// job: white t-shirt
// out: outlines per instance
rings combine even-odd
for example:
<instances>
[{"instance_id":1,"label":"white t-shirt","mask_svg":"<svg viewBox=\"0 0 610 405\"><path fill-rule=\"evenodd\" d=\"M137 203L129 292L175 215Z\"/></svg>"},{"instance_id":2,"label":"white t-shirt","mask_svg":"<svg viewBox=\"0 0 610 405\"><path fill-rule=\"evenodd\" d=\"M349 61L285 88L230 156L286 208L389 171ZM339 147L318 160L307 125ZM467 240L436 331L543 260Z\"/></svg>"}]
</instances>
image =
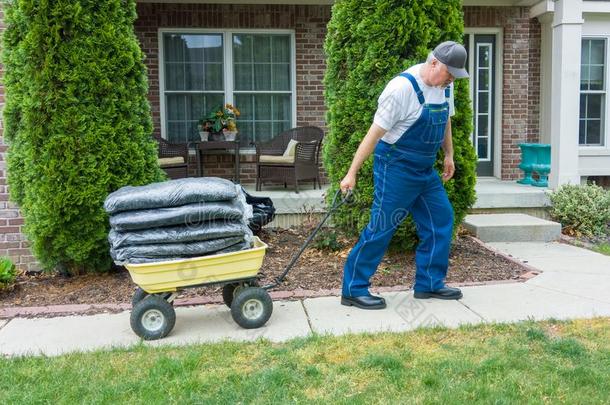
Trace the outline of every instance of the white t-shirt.
<instances>
[{"instance_id":1,"label":"white t-shirt","mask_svg":"<svg viewBox=\"0 0 610 405\"><path fill-rule=\"evenodd\" d=\"M422 112L423 107L419 102L417 95L411 83L407 78L400 76L395 76L386 86L378 100L378 107L373 122L387 131L381 140L391 144L395 143L408 128L418 119ZM455 113L454 109L453 84L450 84L450 97L446 100L445 95L445 88L428 86L422 80L420 76L420 71L423 64L418 64L408 69L407 72L414 76L424 96L426 103L433 104L441 104L446 101L449 103L449 113L452 117Z\"/></svg>"}]
</instances>

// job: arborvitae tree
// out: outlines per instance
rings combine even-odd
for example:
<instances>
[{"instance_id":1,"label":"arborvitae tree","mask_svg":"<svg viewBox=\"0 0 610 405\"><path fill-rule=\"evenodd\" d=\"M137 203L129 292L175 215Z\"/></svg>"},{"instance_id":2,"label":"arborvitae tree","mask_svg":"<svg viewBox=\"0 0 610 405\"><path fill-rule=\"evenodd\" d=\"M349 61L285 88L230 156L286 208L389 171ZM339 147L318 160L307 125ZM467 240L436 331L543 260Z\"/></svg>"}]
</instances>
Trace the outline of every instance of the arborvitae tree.
<instances>
[{"instance_id":1,"label":"arborvitae tree","mask_svg":"<svg viewBox=\"0 0 610 405\"><path fill-rule=\"evenodd\" d=\"M325 167L331 182L330 196L334 195L341 180L346 174L356 150L371 124L376 110L378 97L389 80L412 65L425 61L428 54L437 44L447 40L462 42L463 30L463 18L460 0L339 0L334 4L325 44L327 67L325 78L325 96L328 109L327 119L329 131L325 141L323 156ZM472 111L470 102L468 80L455 80L455 99L456 115L451 118L456 170L453 179L444 184L455 211L455 225L460 223L475 200L475 179L476 155L469 139L472 129ZM355 204L342 207L334 217L335 224L351 235L355 235L368 223L373 196L372 155L364 164L358 175ZM409 219L397 230L392 243L394 247L413 248L418 240L412 223ZM442 172L443 155L440 151L436 167Z\"/></svg>"},{"instance_id":2,"label":"arborvitae tree","mask_svg":"<svg viewBox=\"0 0 610 405\"><path fill-rule=\"evenodd\" d=\"M5 3L6 30L3 37L3 61L5 69L6 104L4 109L5 137L8 143L8 177L11 199L18 203L25 220L25 230L33 252L45 269L61 268L71 272L107 270L111 264L107 244L108 218L102 207L105 196L124 185L142 185L165 178L158 165L156 143L151 138L152 122L147 95L147 78L142 53L133 28L136 15L135 0L82 0L64 1L14 0Z\"/></svg>"}]
</instances>

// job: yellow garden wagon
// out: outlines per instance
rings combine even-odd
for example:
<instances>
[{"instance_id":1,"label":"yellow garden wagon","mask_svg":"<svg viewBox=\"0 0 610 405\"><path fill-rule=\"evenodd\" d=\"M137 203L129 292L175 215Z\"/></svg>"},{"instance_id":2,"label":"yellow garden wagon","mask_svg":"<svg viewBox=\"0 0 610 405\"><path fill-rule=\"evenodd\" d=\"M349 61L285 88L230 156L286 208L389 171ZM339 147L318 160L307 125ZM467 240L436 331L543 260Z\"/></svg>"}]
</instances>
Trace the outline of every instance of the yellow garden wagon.
<instances>
[{"instance_id":1,"label":"yellow garden wagon","mask_svg":"<svg viewBox=\"0 0 610 405\"><path fill-rule=\"evenodd\" d=\"M235 252L170 261L136 264L124 264L137 287L132 299L132 311L130 319L131 328L137 335L146 340L160 339L168 335L174 327L176 316L173 303L181 289L213 285L223 285L222 294L224 303L230 308L232 317L237 324L246 329L260 328L269 320L273 310L273 303L267 291L280 284L330 215L342 204L349 201L351 193L338 200L341 191L337 191L330 209L287 266L282 274L271 284L259 287L259 271L262 266L267 245L255 236L252 248Z\"/></svg>"}]
</instances>

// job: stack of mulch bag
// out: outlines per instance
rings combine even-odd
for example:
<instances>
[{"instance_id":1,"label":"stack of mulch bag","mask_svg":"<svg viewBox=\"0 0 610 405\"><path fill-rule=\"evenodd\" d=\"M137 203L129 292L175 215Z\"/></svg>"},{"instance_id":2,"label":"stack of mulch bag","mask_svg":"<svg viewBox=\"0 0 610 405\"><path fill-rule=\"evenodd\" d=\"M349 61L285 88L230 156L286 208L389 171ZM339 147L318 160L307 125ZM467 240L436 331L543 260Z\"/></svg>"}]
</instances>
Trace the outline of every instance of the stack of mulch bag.
<instances>
[{"instance_id":1,"label":"stack of mulch bag","mask_svg":"<svg viewBox=\"0 0 610 405\"><path fill-rule=\"evenodd\" d=\"M111 230L108 237L111 256L116 263L145 263L181 259L206 255L231 252L251 248L253 234L247 224L252 217L252 207L246 203L246 197L240 186L222 178L209 177L205 178L189 178L174 180L137 187L126 186L109 195L103 205L110 218Z\"/></svg>"}]
</instances>

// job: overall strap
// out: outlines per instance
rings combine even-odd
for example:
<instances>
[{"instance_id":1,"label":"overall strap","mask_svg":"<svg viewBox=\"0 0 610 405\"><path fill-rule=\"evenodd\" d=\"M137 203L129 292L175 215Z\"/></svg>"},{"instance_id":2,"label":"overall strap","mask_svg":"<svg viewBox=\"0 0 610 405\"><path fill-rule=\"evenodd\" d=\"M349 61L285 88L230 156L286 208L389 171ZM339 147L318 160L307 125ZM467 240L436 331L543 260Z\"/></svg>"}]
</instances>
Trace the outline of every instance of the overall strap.
<instances>
[{"instance_id":1,"label":"overall strap","mask_svg":"<svg viewBox=\"0 0 610 405\"><path fill-rule=\"evenodd\" d=\"M447 86L445 89L445 98L448 99L450 98L450 86Z\"/></svg>"},{"instance_id":2,"label":"overall strap","mask_svg":"<svg viewBox=\"0 0 610 405\"><path fill-rule=\"evenodd\" d=\"M425 103L425 99L423 95L423 93L418 85L416 80L410 73L406 72L405 72L398 75L407 78L411 83L415 91L417 96L420 103L420 104L424 105Z\"/></svg>"}]
</instances>

